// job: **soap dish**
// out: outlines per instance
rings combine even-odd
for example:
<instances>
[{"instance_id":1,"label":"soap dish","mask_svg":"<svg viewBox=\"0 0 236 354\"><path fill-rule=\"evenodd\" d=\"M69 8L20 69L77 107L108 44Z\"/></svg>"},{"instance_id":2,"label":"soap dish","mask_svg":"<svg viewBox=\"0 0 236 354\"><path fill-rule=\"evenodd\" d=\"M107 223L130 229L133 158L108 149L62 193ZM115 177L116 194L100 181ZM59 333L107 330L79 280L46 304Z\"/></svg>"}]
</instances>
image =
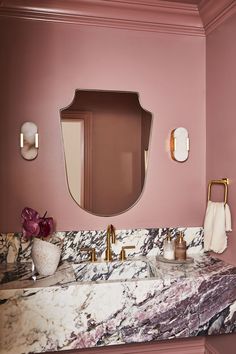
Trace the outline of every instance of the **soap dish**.
<instances>
[{"instance_id":1,"label":"soap dish","mask_svg":"<svg viewBox=\"0 0 236 354\"><path fill-rule=\"evenodd\" d=\"M194 262L194 259L192 257L188 257L184 260L171 260L167 259L160 255L161 256L157 256L157 260L164 263L175 264L190 264Z\"/></svg>"}]
</instances>

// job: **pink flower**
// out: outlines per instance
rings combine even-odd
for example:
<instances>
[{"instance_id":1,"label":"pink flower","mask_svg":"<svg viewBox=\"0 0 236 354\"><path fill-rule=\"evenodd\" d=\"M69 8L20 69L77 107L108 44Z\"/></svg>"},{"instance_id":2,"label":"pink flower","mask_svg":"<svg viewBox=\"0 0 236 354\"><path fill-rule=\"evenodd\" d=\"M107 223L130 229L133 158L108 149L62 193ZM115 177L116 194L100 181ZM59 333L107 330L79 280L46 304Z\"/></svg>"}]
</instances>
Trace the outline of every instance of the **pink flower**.
<instances>
[{"instance_id":1,"label":"pink flower","mask_svg":"<svg viewBox=\"0 0 236 354\"><path fill-rule=\"evenodd\" d=\"M21 214L22 220L22 221L27 220L38 221L40 218L40 216L38 212L31 208L27 207L23 209Z\"/></svg>"},{"instance_id":2,"label":"pink flower","mask_svg":"<svg viewBox=\"0 0 236 354\"><path fill-rule=\"evenodd\" d=\"M33 209L27 207L23 209L21 214L23 231L23 236L24 238L37 237L46 237L50 235L52 233L53 229L53 218L51 217L46 218L46 212L43 217L40 217L39 213Z\"/></svg>"},{"instance_id":3,"label":"pink flower","mask_svg":"<svg viewBox=\"0 0 236 354\"><path fill-rule=\"evenodd\" d=\"M53 218L51 217L47 217L49 218L42 217L39 222L40 232L40 236L45 237L46 237L52 233L53 229Z\"/></svg>"},{"instance_id":4,"label":"pink flower","mask_svg":"<svg viewBox=\"0 0 236 354\"><path fill-rule=\"evenodd\" d=\"M37 237L38 236L40 232L40 228L38 222L31 220L24 220L23 225L23 237L26 238L33 237L33 236Z\"/></svg>"}]
</instances>

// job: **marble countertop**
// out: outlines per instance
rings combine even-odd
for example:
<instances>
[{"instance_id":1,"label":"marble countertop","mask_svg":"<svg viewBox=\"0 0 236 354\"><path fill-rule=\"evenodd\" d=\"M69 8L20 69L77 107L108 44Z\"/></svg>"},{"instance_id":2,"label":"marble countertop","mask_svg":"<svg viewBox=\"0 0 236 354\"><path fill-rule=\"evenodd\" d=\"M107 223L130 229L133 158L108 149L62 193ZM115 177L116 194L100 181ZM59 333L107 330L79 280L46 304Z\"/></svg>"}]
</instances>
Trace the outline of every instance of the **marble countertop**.
<instances>
[{"instance_id":1,"label":"marble countertop","mask_svg":"<svg viewBox=\"0 0 236 354\"><path fill-rule=\"evenodd\" d=\"M218 276L229 275L236 276L236 267L218 259L205 255L202 255L193 257L193 263L179 264L174 264L161 262L155 257L147 257L129 258L123 262L122 261L106 262L99 260L95 263L87 262L83 262L74 264L69 262L64 262L60 264L55 274L51 276L43 277L32 271L32 263L30 262L11 264L0 264L0 290L10 289L44 288L52 286L58 286L87 284L135 281L139 280L154 281L160 280L166 282L172 280L176 281L181 279L201 277L207 279L213 276ZM137 277L129 277L129 270L133 267L133 263L141 263L146 261L151 267L151 276L139 276L139 271L145 271L141 267L137 269ZM91 272L108 271L106 268L112 267L119 272L119 278L114 280L114 277L104 279L104 273L102 278L96 277L92 277L86 276ZM82 276L78 276L77 268L84 268Z\"/></svg>"},{"instance_id":2,"label":"marble countertop","mask_svg":"<svg viewBox=\"0 0 236 354\"><path fill-rule=\"evenodd\" d=\"M59 266L55 274L51 276L44 277L37 274L32 271L32 262L24 262L26 263L12 264L0 264L0 291L5 289L16 289L39 288L45 288L51 286L60 286L64 284L72 283L76 281L74 271L70 263L65 262Z\"/></svg>"},{"instance_id":3,"label":"marble countertop","mask_svg":"<svg viewBox=\"0 0 236 354\"><path fill-rule=\"evenodd\" d=\"M148 259L148 268L151 272L150 276L146 276L144 264L146 258L139 258L134 266L141 266L142 278L138 271L127 273L127 263L115 262L108 270L112 276L118 274L122 278L108 280L94 278L96 267L100 267L104 270L104 264L99 262L86 268L86 274L91 274L90 282L84 275L84 264L75 265L64 262L53 276L44 278L36 275L36 282L32 278L31 264L0 266L0 354L14 354L41 353L47 351L55 351L93 347L176 338L183 338L204 335L236 332L236 267L206 255L194 258L194 263L186 265L172 265L159 262L154 258ZM132 258L127 262L135 262Z\"/></svg>"}]
</instances>

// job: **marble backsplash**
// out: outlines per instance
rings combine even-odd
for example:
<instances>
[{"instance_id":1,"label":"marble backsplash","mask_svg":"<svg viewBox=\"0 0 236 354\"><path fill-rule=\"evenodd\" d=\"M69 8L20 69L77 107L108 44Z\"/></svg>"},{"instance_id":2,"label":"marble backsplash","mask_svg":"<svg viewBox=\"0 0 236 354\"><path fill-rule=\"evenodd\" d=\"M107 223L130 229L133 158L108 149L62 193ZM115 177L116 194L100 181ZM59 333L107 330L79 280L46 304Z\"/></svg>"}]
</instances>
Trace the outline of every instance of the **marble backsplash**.
<instances>
[{"instance_id":1,"label":"marble backsplash","mask_svg":"<svg viewBox=\"0 0 236 354\"><path fill-rule=\"evenodd\" d=\"M122 246L131 245L136 247L127 251L127 255L132 256L154 256L162 254L164 240L169 232L174 240L180 231L184 232L184 237L187 243L187 251L188 255L194 254L203 253L203 228L199 227L190 227L186 228L157 228L147 229L116 230L116 242L112 245L113 259L117 259ZM80 262L88 259L88 253L81 251L81 248L95 248L98 257L104 257L106 246L106 229L99 231L77 231L55 232L52 237L51 242L60 244L62 251L62 261ZM32 242L24 240L21 233L0 233L0 263L27 262L31 260L31 248Z\"/></svg>"}]
</instances>

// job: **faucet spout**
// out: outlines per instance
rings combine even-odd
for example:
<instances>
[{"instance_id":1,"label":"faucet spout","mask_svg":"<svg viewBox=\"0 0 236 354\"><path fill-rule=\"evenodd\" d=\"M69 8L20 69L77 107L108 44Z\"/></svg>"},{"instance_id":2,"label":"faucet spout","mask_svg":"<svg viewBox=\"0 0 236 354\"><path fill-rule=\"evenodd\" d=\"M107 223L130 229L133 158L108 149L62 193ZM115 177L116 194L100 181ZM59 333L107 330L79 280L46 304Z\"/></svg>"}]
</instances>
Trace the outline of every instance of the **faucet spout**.
<instances>
[{"instance_id":1,"label":"faucet spout","mask_svg":"<svg viewBox=\"0 0 236 354\"><path fill-rule=\"evenodd\" d=\"M106 236L106 248L105 257L105 261L112 261L112 255L111 242L114 243L115 243L116 236L115 233L115 229L113 225L108 225Z\"/></svg>"}]
</instances>

